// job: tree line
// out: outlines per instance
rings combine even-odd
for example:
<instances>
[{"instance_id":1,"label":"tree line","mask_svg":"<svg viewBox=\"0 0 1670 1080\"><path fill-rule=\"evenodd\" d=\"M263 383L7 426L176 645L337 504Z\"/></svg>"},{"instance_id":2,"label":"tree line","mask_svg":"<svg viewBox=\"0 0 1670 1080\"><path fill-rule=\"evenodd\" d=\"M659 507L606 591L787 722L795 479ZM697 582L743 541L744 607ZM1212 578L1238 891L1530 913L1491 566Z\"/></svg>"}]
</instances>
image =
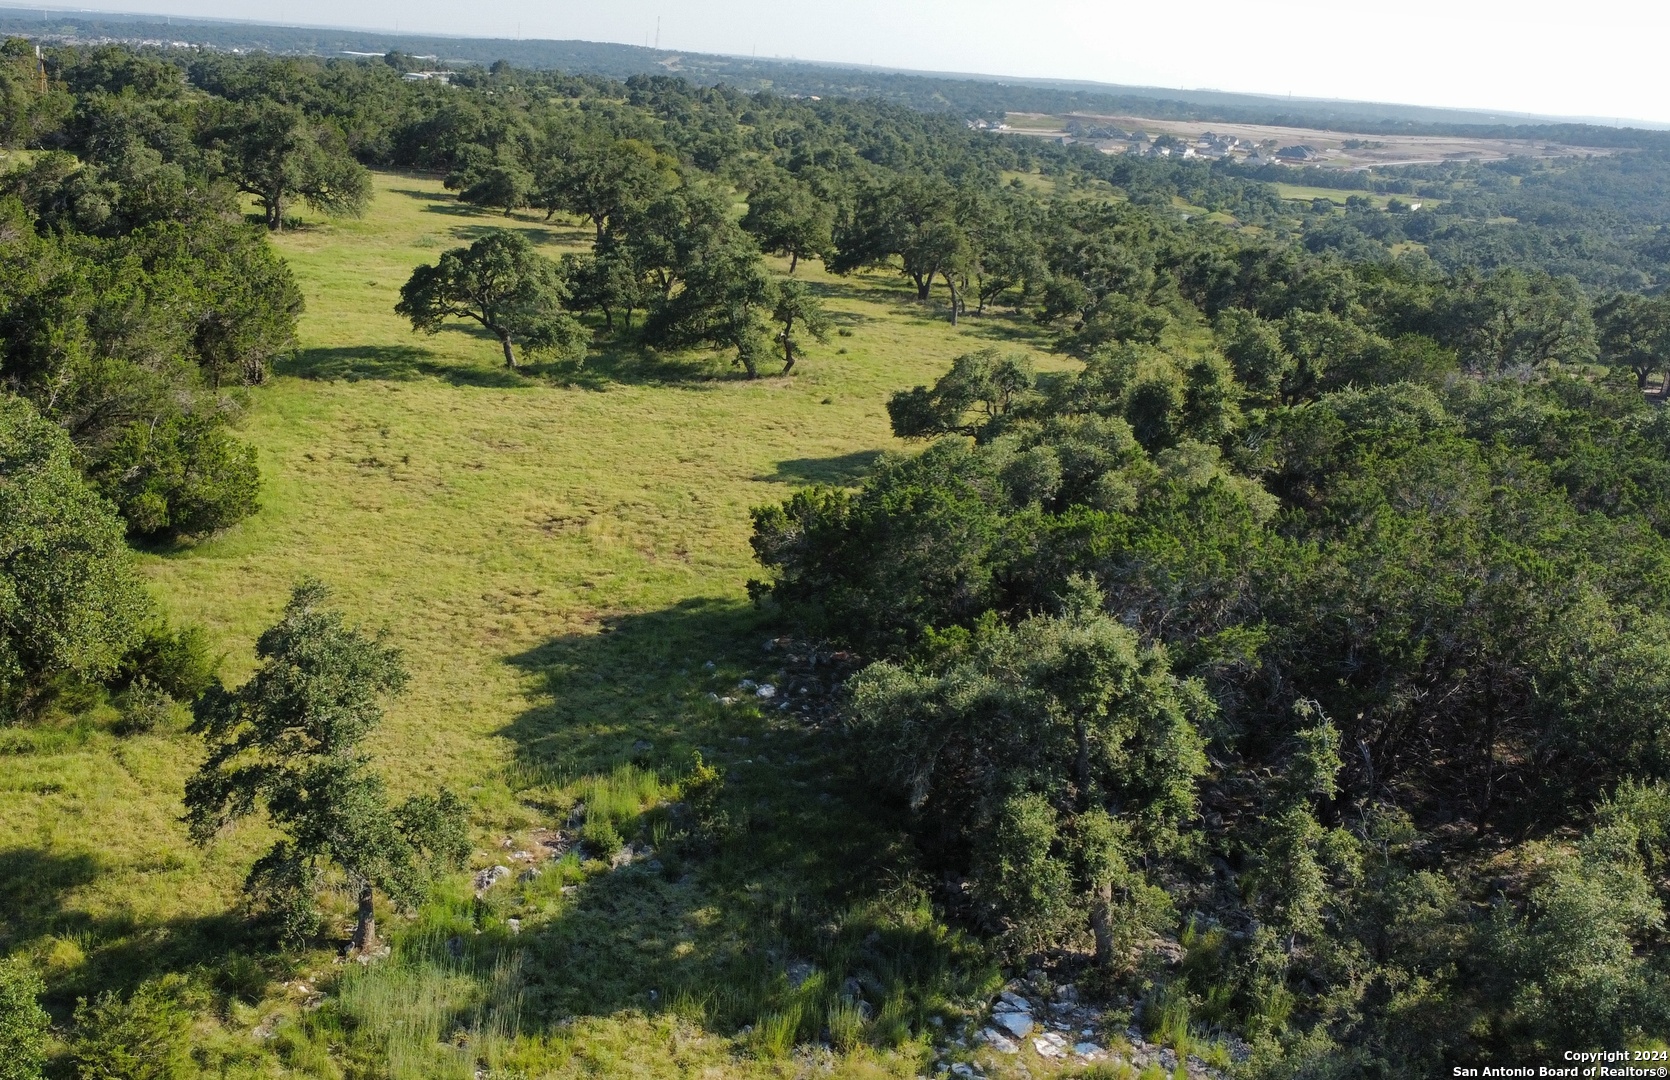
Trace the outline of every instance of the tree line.
<instances>
[{"instance_id":1,"label":"tree line","mask_svg":"<svg viewBox=\"0 0 1670 1080\"><path fill-rule=\"evenodd\" d=\"M1652 337L1663 302L1631 296L1594 313L1575 288L1513 275L1434 280L1394 267L1244 251L1146 265L1145 289L1183 299L1159 334L1086 337L1093 313L1062 339L1085 358L1082 369L1045 378L1022 355L986 350L961 357L937 383L896 394L887 405L895 434L928 447L886 457L857 489L811 488L755 513L754 549L769 575L751 588L805 628L873 659L851 682L847 732L877 787L909 809L917 842L947 882L946 902L1025 962L1094 955L1082 978L1136 997L1139 1017L1238 1033L1254 1044L1250 1075L1425 1075L1459 1062L1533 1059L1575 1046L1632 1046L1670 1029L1666 822L1670 822L1670 690L1663 676L1670 522L1667 416L1626 359L1633 325ZM1187 942L1181 966L1166 961L1165 940Z\"/></svg>"},{"instance_id":2,"label":"tree line","mask_svg":"<svg viewBox=\"0 0 1670 1080\"><path fill-rule=\"evenodd\" d=\"M977 351L887 405L895 433L927 448L886 457L857 490L813 488L755 514L760 600L873 661L849 686L849 734L879 792L908 809L916 844L947 878L946 908L1020 960L1094 958L1087 981L1255 1041L1255 1070L1342 1075L1421 1072L1483 1052L1528 1053L1647 1037L1670 1026L1665 940L1667 534L1670 444L1652 383L1670 353L1670 302L1623 280L1600 290L1535 252L1514 264L1401 256L1316 240L1336 217L1369 229L1402 214L1316 206L1302 230L1285 231L1282 201L1254 180L1005 140L880 102L804 102L643 76L622 83L494 66L444 86L402 82L397 63L163 54L109 47L49 50L42 92L31 47L0 45L4 139L29 150L0 176L0 711L23 722L79 690L119 695L133 721L188 702L211 754L186 795L199 841L262 805L281 834L246 882L259 908L293 939L318 931L312 889L328 877L354 886L359 946L373 947L376 892L408 904L463 851L463 805L443 791L392 805L360 746L405 678L391 646L346 625L307 584L258 644L259 670L241 688L222 687L201 633L165 623L137 583L128 547L209 533L248 517L259 503L254 451L234 433L242 405L293 343L301 295L265 235L289 227L297 202L349 215L365 207L371 164L430 169L465 201L501 214L571 215L589 229L591 250L553 261L513 230L493 230L413 271L396 310L424 333L461 318L485 327L511 367L541 353L578 360L599 333L657 348L716 347L754 376L774 356L786 373L831 322L796 270L814 258L836 274L884 270L952 321L1005 309L1036 324L1073 370L1040 376L1026 356ZM1177 195L1272 223L1260 233L1178 213ZM1168 967L1156 942L1185 938L1185 963Z\"/></svg>"}]
</instances>

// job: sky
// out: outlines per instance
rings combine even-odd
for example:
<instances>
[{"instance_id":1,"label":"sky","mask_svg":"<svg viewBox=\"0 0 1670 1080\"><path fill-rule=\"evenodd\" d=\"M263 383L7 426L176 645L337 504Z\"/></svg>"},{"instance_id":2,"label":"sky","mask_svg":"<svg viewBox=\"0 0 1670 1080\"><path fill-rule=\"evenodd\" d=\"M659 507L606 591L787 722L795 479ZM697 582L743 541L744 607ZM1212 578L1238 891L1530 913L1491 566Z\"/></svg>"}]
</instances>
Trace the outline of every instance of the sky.
<instances>
[{"instance_id":1,"label":"sky","mask_svg":"<svg viewBox=\"0 0 1670 1080\"><path fill-rule=\"evenodd\" d=\"M576 39L655 45L668 49L857 63L921 70L1089 80L1121 84L1235 91L1670 122L1670 81L1663 53L1670 33L1670 5L1660 0L1460 0L1415 4L1296 0L1191 0L1190 4L1121 0L682 0L479 0L145 0L84 0L77 8L488 37Z\"/></svg>"}]
</instances>

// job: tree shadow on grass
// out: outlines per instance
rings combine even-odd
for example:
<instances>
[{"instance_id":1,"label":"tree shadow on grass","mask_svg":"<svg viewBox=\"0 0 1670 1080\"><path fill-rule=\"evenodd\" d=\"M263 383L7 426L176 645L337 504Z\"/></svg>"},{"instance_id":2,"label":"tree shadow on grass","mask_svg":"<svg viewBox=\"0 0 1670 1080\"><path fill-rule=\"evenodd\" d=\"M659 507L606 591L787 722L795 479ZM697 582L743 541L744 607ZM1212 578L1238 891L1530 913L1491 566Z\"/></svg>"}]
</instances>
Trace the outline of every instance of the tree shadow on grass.
<instances>
[{"instance_id":1,"label":"tree shadow on grass","mask_svg":"<svg viewBox=\"0 0 1670 1080\"><path fill-rule=\"evenodd\" d=\"M762 648L773 628L769 616L740 600L697 597L662 610L602 619L595 632L564 635L507 660L530 679L530 707L499 733L513 744L516 763L509 774L516 797L553 827L566 828L578 782L630 764L671 781L689 775L697 754L724 775L716 806L700 820L682 804L656 812L673 826L652 851L615 870L589 862L581 886L551 910L560 880L553 871L518 883L494 898L505 916L523 918L524 1024L533 1029L570 1017L694 1008L708 1025L727 1032L789 1008L803 1008L815 1039L829 1005L853 977L877 1009L891 992L922 1003L942 1000L991 976L975 948L942 927L908 886L917 858L905 835L906 809L873 793L842 734L829 723L808 723L812 701L830 701L844 669L813 663L794 646ZM624 823L623 839L643 844L653 837L649 824ZM789 974L807 963L824 976L795 986ZM774 685L771 699L743 690L743 678ZM550 916L528 918L543 904Z\"/></svg>"},{"instance_id":2,"label":"tree shadow on grass","mask_svg":"<svg viewBox=\"0 0 1670 1080\"><path fill-rule=\"evenodd\" d=\"M489 388L518 388L537 384L519 371L511 371L499 365L458 363L439 360L431 350L415 345L392 345L388 346L351 346L304 349L274 364L275 373L319 381L410 381L427 377L442 379L455 385Z\"/></svg>"},{"instance_id":3,"label":"tree shadow on grass","mask_svg":"<svg viewBox=\"0 0 1670 1080\"><path fill-rule=\"evenodd\" d=\"M610 335L599 332L583 362L564 361L531 365L530 370L551 381L570 388L603 391L614 385L651 386L701 386L748 381L745 372L725 354L708 351L665 352L641 346L628 334ZM769 372L762 372L762 378L769 377Z\"/></svg>"},{"instance_id":4,"label":"tree shadow on grass","mask_svg":"<svg viewBox=\"0 0 1670 1080\"><path fill-rule=\"evenodd\" d=\"M507 389L554 384L576 389L605 390L611 385L690 386L746 380L743 371L713 353L668 354L640 348L629 340L601 337L583 362L543 360L524 355L516 371L502 366L497 340L475 324L455 323L443 327L441 334L463 334L480 343L482 362L474 363L446 360L422 345L360 345L303 349L274 363L274 373L319 381L410 381L433 377L460 386Z\"/></svg>"},{"instance_id":5,"label":"tree shadow on grass","mask_svg":"<svg viewBox=\"0 0 1670 1080\"><path fill-rule=\"evenodd\" d=\"M777 463L774 472L756 477L758 481L784 483L802 486L817 484L839 486L853 486L867 476L883 452L879 450L865 450L824 458L805 458L785 460Z\"/></svg>"},{"instance_id":6,"label":"tree shadow on grass","mask_svg":"<svg viewBox=\"0 0 1670 1080\"><path fill-rule=\"evenodd\" d=\"M480 224L455 226L451 230L452 235L465 242L471 242L495 230L508 229L519 233L536 246L549 246L575 243L580 240L590 241L591 235L572 228L565 228L559 225L534 225L520 219L499 217L490 222L484 221Z\"/></svg>"},{"instance_id":7,"label":"tree shadow on grass","mask_svg":"<svg viewBox=\"0 0 1670 1080\"><path fill-rule=\"evenodd\" d=\"M66 952L47 947L48 987L44 1001L54 1013L67 1018L78 997L93 997L108 990L124 994L146 980L165 973L218 964L233 953L252 955L268 952L271 942L260 928L234 913L156 921L141 920L129 912L95 915L73 904L74 890L92 884L106 868L103 858L92 852L54 852L30 846L0 850L0 953L29 948L52 938L69 944Z\"/></svg>"},{"instance_id":8,"label":"tree shadow on grass","mask_svg":"<svg viewBox=\"0 0 1670 1080\"><path fill-rule=\"evenodd\" d=\"M94 881L102 869L100 860L90 852L59 853L31 847L14 847L0 851L0 954L20 941L53 932L51 928L76 921L67 914L66 900L73 891Z\"/></svg>"},{"instance_id":9,"label":"tree shadow on grass","mask_svg":"<svg viewBox=\"0 0 1670 1080\"><path fill-rule=\"evenodd\" d=\"M509 664L533 680L529 694L535 703L498 734L512 741L518 762L534 766L586 771L606 768L634 758L636 741L652 741L659 761L687 760L698 744L694 736L686 739L681 716L691 697L723 684L752 659L743 643L761 638L763 614L744 601L693 597L663 611L601 618L595 632L563 635L508 659Z\"/></svg>"}]
</instances>

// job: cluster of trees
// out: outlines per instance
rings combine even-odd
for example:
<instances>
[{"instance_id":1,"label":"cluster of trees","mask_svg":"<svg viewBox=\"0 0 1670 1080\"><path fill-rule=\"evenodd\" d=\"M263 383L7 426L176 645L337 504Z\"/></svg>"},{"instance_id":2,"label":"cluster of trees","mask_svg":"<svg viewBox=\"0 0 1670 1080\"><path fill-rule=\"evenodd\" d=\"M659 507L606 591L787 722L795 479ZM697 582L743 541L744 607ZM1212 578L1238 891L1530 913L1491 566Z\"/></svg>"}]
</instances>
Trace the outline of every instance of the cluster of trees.
<instances>
[{"instance_id":1,"label":"cluster of trees","mask_svg":"<svg viewBox=\"0 0 1670 1080\"><path fill-rule=\"evenodd\" d=\"M54 58L52 84L69 101L53 139L34 138L57 148L17 160L0 178L0 385L67 432L84 476L119 509L134 538L161 539L212 532L254 511L259 487L254 451L233 435L241 387L261 383L275 358L292 347L302 298L287 268L239 211L239 191L257 192L270 217L290 196L328 200L315 183L313 158L285 152L285 164L263 172L260 155L273 152L272 114L216 108L191 99L177 67L120 50L105 49ZM345 167L358 173L362 195L364 170L348 158Z\"/></svg>"},{"instance_id":2,"label":"cluster of trees","mask_svg":"<svg viewBox=\"0 0 1670 1080\"><path fill-rule=\"evenodd\" d=\"M1200 1024L1255 1040L1254 1070L1274 1075L1426 1075L1452 1063L1623 1044L1670 1030L1666 814L1670 807L1670 694L1662 632L1670 615L1670 444L1664 411L1638 389L1647 357L1663 357L1661 302L1631 296L1594 309L1576 288L1519 274L1447 279L1414 269L1257 249L1202 251L1144 264L1134 240L1115 247L1174 324L1154 341L1064 339L1087 358L1075 373L1042 379L1024 357L980 351L888 404L896 435L933 441L922 453L887 456L857 490L813 488L755 514L754 547L771 578L755 587L807 628L875 658L851 683L850 734L878 787L909 806L920 846L949 882L946 900L1020 957L1096 955L1095 975L1140 997L1150 1020L1183 1008ZM1178 934L1189 944L1181 967L1149 947Z\"/></svg>"},{"instance_id":3,"label":"cluster of trees","mask_svg":"<svg viewBox=\"0 0 1670 1080\"><path fill-rule=\"evenodd\" d=\"M888 403L895 433L930 446L884 460L858 490L810 489L755 515L755 547L772 580L758 587L814 633L845 642L875 661L851 682L851 737L879 787L909 807L921 850L953 883L945 902L1018 956L1094 955L1099 978L1258 1041L1257 1068L1413 1075L1487 1051L1526 1053L1623 1040L1670 1028L1670 970L1664 966L1670 709L1670 424L1647 394L1670 353L1670 302L1646 289L1658 279L1577 272L1572 243L1490 257L1437 214L1386 214L1363 202L1295 213L1263 184L1205 164L1145 162L980 135L954 120L873 102L808 102L640 76L621 83L493 66L445 86L402 82L399 63L155 54L111 48L48 50L44 92L32 47L0 46L0 139L37 149L0 178L0 716L27 719L72 684L193 703L210 752L186 799L199 841L262 806L282 837L252 870L247 888L294 938L317 929L316 888L340 879L360 897L356 944L373 947L375 894L407 904L463 853L463 806L445 792L393 804L360 747L405 674L389 646L351 629L306 585L259 644L260 669L236 691L219 686L199 636L162 623L138 586L125 542L211 532L252 512L259 484L252 451L232 434L241 398L293 341L301 295L266 240L299 200L338 214L364 206L368 164L442 172L463 200L499 211L574 215L590 225L591 250L553 261L515 230L491 230L412 273L396 310L422 332L467 319L491 332L512 367L532 351L579 357L598 328L655 346L725 348L753 376L774 353L788 370L831 321L795 269L810 258L841 274L884 267L956 319L1006 306L1036 321L1075 370L1043 378L1025 357L980 351ZM1267 226L1259 236L1180 216L1175 197ZM1179 933L1190 945L1180 969L1155 961L1154 939ZM1013 174L1040 170L1059 180L1046 199ZM1526 176L1514 187L1560 199L1560 180ZM1415 239L1432 255L1390 255ZM0 968L0 995L24 985Z\"/></svg>"}]
</instances>

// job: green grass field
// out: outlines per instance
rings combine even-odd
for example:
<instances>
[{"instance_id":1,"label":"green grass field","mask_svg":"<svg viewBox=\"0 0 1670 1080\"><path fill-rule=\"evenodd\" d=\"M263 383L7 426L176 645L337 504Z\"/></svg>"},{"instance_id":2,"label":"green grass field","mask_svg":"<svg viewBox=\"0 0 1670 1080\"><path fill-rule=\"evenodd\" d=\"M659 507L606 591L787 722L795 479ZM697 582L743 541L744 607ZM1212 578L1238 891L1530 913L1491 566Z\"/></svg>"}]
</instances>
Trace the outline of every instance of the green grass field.
<instances>
[{"instance_id":1,"label":"green grass field","mask_svg":"<svg viewBox=\"0 0 1670 1080\"><path fill-rule=\"evenodd\" d=\"M322 578L352 621L391 633L414 675L378 737L375 754L396 793L448 784L475 801L480 867L529 842L530 829L559 826L570 805L610 775L626 785L621 827L652 833L655 801L674 791L699 747L751 806L743 841L698 864L654 873L574 864L477 902L462 883L405 930L395 960L343 980L324 949L287 968L269 956L244 990L223 992L200 1038L230 1075L333 1075L362 1058L377 1076L472 1076L472 1061L508 1062L530 1075L791 1075L782 1030L817 1033L841 971L879 979L889 1000L867 1043L840 1060L851 1075L913 1075L917 1063L906 1035L990 970L925 912L895 823L865 799L825 737L757 706L712 704L742 677L776 674L763 617L747 604L749 509L810 482L851 483L878 453L894 447L882 405L890 392L938 377L955 355L992 342L1036 349L1035 329L1022 319L989 315L949 327L939 302L920 308L896 275L837 278L803 267L843 332L811 350L791 378L743 379L722 356L651 356L607 347L584 364L504 370L494 341L464 328L417 336L391 310L411 267L496 225L522 229L552 255L579 247L590 230L463 208L432 179L384 173L363 221L316 221L276 238L307 295L299 352L251 394L242 433L258 447L264 482L261 512L221 536L140 559L157 597L174 617L209 629L233 683L250 671L253 643L300 577ZM78 996L179 969L221 987L231 954L255 948L236 910L239 882L265 837L248 827L206 851L190 846L177 816L198 743L182 731L118 738L97 708L77 720L0 733L0 948L34 955L48 973L50 1004L62 1020ZM798 956L828 975L794 988L783 971ZM327 1009L301 1009L315 985L333 992Z\"/></svg>"},{"instance_id":2,"label":"green grass field","mask_svg":"<svg viewBox=\"0 0 1670 1080\"><path fill-rule=\"evenodd\" d=\"M1389 195L1370 192L1280 183L1273 183L1272 186L1280 197L1284 199L1309 202L1320 197L1342 206L1352 196L1366 197L1376 209L1384 209L1392 198L1398 198L1406 203L1417 202L1429 208L1440 204L1443 200L1405 195Z\"/></svg>"}]
</instances>

